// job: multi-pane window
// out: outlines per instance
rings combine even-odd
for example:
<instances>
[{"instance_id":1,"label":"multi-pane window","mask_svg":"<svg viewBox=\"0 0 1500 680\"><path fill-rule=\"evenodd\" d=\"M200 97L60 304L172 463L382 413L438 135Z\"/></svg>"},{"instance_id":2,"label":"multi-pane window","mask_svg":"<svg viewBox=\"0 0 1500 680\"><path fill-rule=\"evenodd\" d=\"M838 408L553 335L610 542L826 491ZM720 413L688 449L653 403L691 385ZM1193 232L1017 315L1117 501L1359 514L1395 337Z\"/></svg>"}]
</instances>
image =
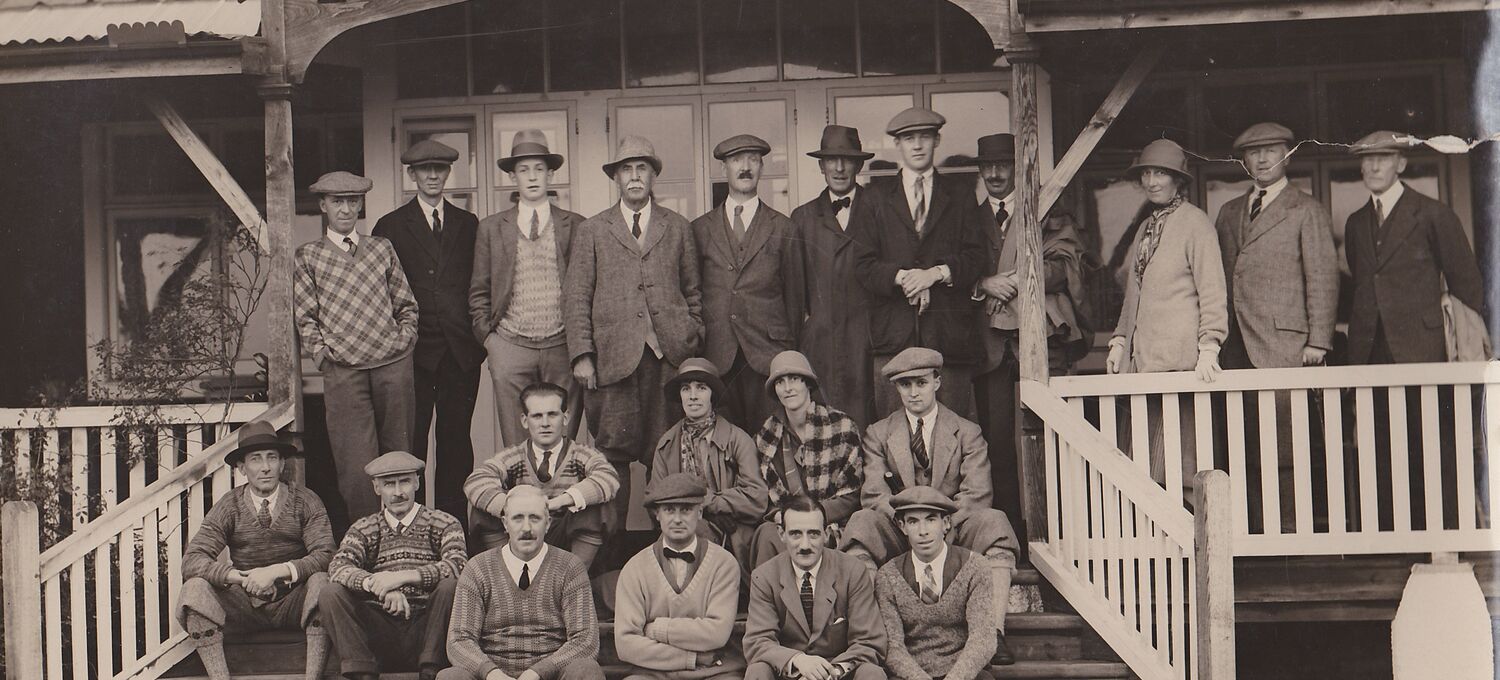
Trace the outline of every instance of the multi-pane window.
<instances>
[{"instance_id":1,"label":"multi-pane window","mask_svg":"<svg viewBox=\"0 0 1500 680\"><path fill-rule=\"evenodd\" d=\"M420 141L430 139L444 144L459 151L459 159L452 164L445 194L446 199L460 207L472 210L478 185L478 175L476 167L476 148L473 117L447 117L410 119L404 121L405 148ZM416 185L404 167L400 177L403 201L409 200L416 195Z\"/></svg>"},{"instance_id":2,"label":"multi-pane window","mask_svg":"<svg viewBox=\"0 0 1500 680\"><path fill-rule=\"evenodd\" d=\"M491 158L495 161L510 156L513 139L518 131L530 129L541 130L546 139L549 152L562 156L565 162L553 175L549 183L548 193L553 203L565 209L572 209L571 179L574 168L570 164L571 158L568 129L569 113L564 110L539 110L535 111L511 111L495 113L490 116L490 136ZM490 212L505 211L519 202L516 185L511 176L492 164L494 196L490 205Z\"/></svg>"}]
</instances>

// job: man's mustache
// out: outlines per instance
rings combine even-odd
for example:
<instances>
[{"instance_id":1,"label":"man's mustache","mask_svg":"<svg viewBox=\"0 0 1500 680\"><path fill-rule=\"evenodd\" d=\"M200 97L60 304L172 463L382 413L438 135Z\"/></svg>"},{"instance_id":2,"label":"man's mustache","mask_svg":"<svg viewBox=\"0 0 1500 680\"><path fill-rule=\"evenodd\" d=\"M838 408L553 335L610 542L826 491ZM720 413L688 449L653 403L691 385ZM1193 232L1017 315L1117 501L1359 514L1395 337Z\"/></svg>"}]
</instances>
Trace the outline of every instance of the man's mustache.
<instances>
[{"instance_id":1,"label":"man's mustache","mask_svg":"<svg viewBox=\"0 0 1500 680\"><path fill-rule=\"evenodd\" d=\"M742 171L736 176L740 179L753 179L753 174L749 171Z\"/></svg>"},{"instance_id":2,"label":"man's mustache","mask_svg":"<svg viewBox=\"0 0 1500 680\"><path fill-rule=\"evenodd\" d=\"M522 533L519 537L520 540L535 540L536 536L534 532L527 531Z\"/></svg>"}]
</instances>

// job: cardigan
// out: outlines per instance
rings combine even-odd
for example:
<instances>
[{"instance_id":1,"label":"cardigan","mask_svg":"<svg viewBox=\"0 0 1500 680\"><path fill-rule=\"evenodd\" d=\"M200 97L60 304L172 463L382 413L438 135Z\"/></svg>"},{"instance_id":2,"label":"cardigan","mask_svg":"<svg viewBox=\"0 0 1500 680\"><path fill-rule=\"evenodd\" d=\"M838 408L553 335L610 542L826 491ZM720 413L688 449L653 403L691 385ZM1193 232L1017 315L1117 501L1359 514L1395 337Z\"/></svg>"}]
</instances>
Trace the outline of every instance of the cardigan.
<instances>
[{"instance_id":1,"label":"cardigan","mask_svg":"<svg viewBox=\"0 0 1500 680\"><path fill-rule=\"evenodd\" d=\"M744 661L739 649L730 639L736 615L741 568L728 551L707 541L698 541L697 559L690 565L686 583L679 589L668 576L663 566L660 540L633 556L621 571L616 586L615 617L615 644L619 659L634 666L655 671L667 680L699 680L744 668ZM720 665L697 667L696 653L721 651Z\"/></svg>"},{"instance_id":2,"label":"cardigan","mask_svg":"<svg viewBox=\"0 0 1500 680\"><path fill-rule=\"evenodd\" d=\"M289 562L295 569L299 581L304 581L314 573L324 571L328 566L335 549L331 528L324 505L314 493L302 487L293 487L282 483L269 529L261 527L257 518L257 509L249 499L252 494L249 486L238 487L221 496L208 513L191 539L184 554L183 579L203 578L213 585L227 588L230 571L247 570ZM230 562L219 561L218 556L227 546L230 556Z\"/></svg>"},{"instance_id":3,"label":"cardigan","mask_svg":"<svg viewBox=\"0 0 1500 680\"><path fill-rule=\"evenodd\" d=\"M529 668L546 680L554 680L565 667L578 660L593 659L599 652L598 621L587 571L577 556L555 547L549 547L527 590L520 590L505 563L500 550L490 550L476 557L458 580L447 640L448 657L454 666L468 671L474 678L484 678L497 667L514 679Z\"/></svg>"},{"instance_id":4,"label":"cardigan","mask_svg":"<svg viewBox=\"0 0 1500 680\"><path fill-rule=\"evenodd\" d=\"M1186 371L1195 369L1200 345L1219 348L1228 333L1227 293L1222 254L1214 227L1202 210L1185 201L1165 219L1160 242L1142 277L1137 276L1132 265L1128 267L1125 299L1114 336L1124 338L1130 372ZM1130 252L1137 253L1139 246L1139 236Z\"/></svg>"},{"instance_id":5,"label":"cardigan","mask_svg":"<svg viewBox=\"0 0 1500 680\"><path fill-rule=\"evenodd\" d=\"M332 582L356 592L365 592L363 581L374 573L416 569L421 575L421 584L403 586L399 589L406 595L414 618L425 608L427 596L442 579L459 577L467 560L466 541L462 525L451 515L419 504L416 508L417 515L410 526L398 533L387 523L384 510L360 519L350 527L329 566L329 577Z\"/></svg>"},{"instance_id":6,"label":"cardigan","mask_svg":"<svg viewBox=\"0 0 1500 680\"><path fill-rule=\"evenodd\" d=\"M311 353L317 366L327 358L342 366L363 370L386 365L405 357L415 349L418 321L418 305L391 242L378 236L361 236L353 256L321 237L299 247L295 253L294 299L296 325L305 351Z\"/></svg>"},{"instance_id":7,"label":"cardigan","mask_svg":"<svg viewBox=\"0 0 1500 680\"><path fill-rule=\"evenodd\" d=\"M472 506L496 517L501 517L508 492L521 484L540 487L549 498L565 493L571 494L579 504L574 506L574 510L601 504L614 498L620 487L620 481L614 468L600 452L584 443L564 439L557 460L551 463L554 472L548 483L539 482L529 440L503 449L475 468L463 485L464 492Z\"/></svg>"},{"instance_id":8,"label":"cardigan","mask_svg":"<svg viewBox=\"0 0 1500 680\"><path fill-rule=\"evenodd\" d=\"M928 680L939 677L949 680L973 680L981 670L986 670L996 647L993 583L988 564L975 553L950 544L942 577L944 583L937 603L928 604L919 599L910 551L906 552L889 561L878 570L876 580L877 602L888 633L886 665L892 676L901 680Z\"/></svg>"}]
</instances>

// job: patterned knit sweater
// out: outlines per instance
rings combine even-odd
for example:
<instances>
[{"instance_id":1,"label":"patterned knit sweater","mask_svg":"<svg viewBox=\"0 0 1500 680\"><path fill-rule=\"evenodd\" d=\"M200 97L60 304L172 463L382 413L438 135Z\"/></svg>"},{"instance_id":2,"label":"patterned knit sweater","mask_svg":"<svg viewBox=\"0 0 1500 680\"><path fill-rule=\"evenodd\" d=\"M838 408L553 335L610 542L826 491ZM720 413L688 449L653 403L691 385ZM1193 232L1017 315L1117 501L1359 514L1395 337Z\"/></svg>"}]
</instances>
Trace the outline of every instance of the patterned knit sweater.
<instances>
[{"instance_id":1,"label":"patterned knit sweater","mask_svg":"<svg viewBox=\"0 0 1500 680\"><path fill-rule=\"evenodd\" d=\"M294 296L296 325L305 351L310 352L318 365L326 357L341 366L363 369L376 367L396 361L412 351L415 345L418 319L417 304L391 242L376 236L361 236L353 256L321 237L298 248L295 254Z\"/></svg>"},{"instance_id":2,"label":"patterned knit sweater","mask_svg":"<svg viewBox=\"0 0 1500 680\"><path fill-rule=\"evenodd\" d=\"M360 519L351 526L329 565L330 581L357 592L364 592L364 580L373 573L416 569L421 575L421 585L401 587L415 616L425 609L427 597L442 579L459 577L467 560L466 541L462 525L453 517L441 511L418 505L416 517L410 526L399 532L393 530L386 520L384 511Z\"/></svg>"},{"instance_id":3,"label":"patterned knit sweater","mask_svg":"<svg viewBox=\"0 0 1500 680\"><path fill-rule=\"evenodd\" d=\"M535 240L525 236L518 238L510 301L497 329L504 338L525 346L552 347L563 343L562 291L556 239L554 235L555 217L548 220Z\"/></svg>"},{"instance_id":4,"label":"patterned knit sweater","mask_svg":"<svg viewBox=\"0 0 1500 680\"><path fill-rule=\"evenodd\" d=\"M326 569L334 553L334 541L326 511L320 499L308 489L282 484L269 528L262 527L257 517L258 508L251 502L252 494L249 486L238 487L225 494L214 504L190 542L184 556L183 579L200 577L217 586L226 587L228 574L234 570L249 570L282 563L294 564L300 581L304 581L312 574ZM230 563L219 560L218 555L227 547L230 553Z\"/></svg>"},{"instance_id":5,"label":"patterned knit sweater","mask_svg":"<svg viewBox=\"0 0 1500 680\"><path fill-rule=\"evenodd\" d=\"M582 562L572 554L555 547L549 547L527 590L520 590L506 566L500 550L489 550L475 558L458 581L448 635L448 654L452 665L482 679L497 667L514 679L530 668L546 680L554 680L563 668L577 660L595 658L599 650L598 622L593 601L591 585Z\"/></svg>"},{"instance_id":6,"label":"patterned knit sweater","mask_svg":"<svg viewBox=\"0 0 1500 680\"><path fill-rule=\"evenodd\" d=\"M937 603L926 604L917 595L910 551L903 553L880 568L876 580L877 601L888 632L886 665L892 677L901 680L928 680L939 677L949 680L973 680L979 672L987 667L996 645L993 605L993 589L990 569L985 559L965 549L949 545L943 577L946 582Z\"/></svg>"},{"instance_id":7,"label":"patterned knit sweater","mask_svg":"<svg viewBox=\"0 0 1500 680\"><path fill-rule=\"evenodd\" d=\"M508 492L520 485L538 486L551 498L563 493L574 493L588 507L604 503L614 498L620 487L620 481L613 467L599 451L585 444L565 439L555 461L548 462L553 474L548 482L541 482L537 475L537 461L528 441L503 449L476 467L464 484L464 492L471 505L497 518L501 517Z\"/></svg>"}]
</instances>

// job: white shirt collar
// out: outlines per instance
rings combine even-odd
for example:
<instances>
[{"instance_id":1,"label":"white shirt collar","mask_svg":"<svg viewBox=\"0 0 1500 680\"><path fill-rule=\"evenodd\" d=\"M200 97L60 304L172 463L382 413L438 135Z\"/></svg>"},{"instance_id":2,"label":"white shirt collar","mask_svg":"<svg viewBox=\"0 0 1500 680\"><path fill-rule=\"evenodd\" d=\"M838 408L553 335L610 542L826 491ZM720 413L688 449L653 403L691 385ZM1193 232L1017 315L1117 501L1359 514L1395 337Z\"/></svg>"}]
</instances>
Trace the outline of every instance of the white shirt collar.
<instances>
[{"instance_id":1,"label":"white shirt collar","mask_svg":"<svg viewBox=\"0 0 1500 680\"><path fill-rule=\"evenodd\" d=\"M416 518L421 505L413 502L412 507L404 517L400 518L395 517L389 510L382 509L382 513L388 525L394 530L409 528Z\"/></svg>"},{"instance_id":2,"label":"white shirt collar","mask_svg":"<svg viewBox=\"0 0 1500 680\"><path fill-rule=\"evenodd\" d=\"M439 218L446 222L445 199L440 198L436 206L429 205L420 193L415 199L417 202L430 229L433 227L433 210L437 210Z\"/></svg>"},{"instance_id":3,"label":"white shirt collar","mask_svg":"<svg viewBox=\"0 0 1500 680\"><path fill-rule=\"evenodd\" d=\"M729 224L733 225L734 209L735 206L743 206L742 215L741 217L747 229L753 220L756 213L760 205L760 200L758 196L754 196L742 203L737 201L731 196L726 198L724 208L727 220Z\"/></svg>"},{"instance_id":4,"label":"white shirt collar","mask_svg":"<svg viewBox=\"0 0 1500 680\"><path fill-rule=\"evenodd\" d=\"M931 564L934 574L934 580L940 596L943 586L943 577L948 551L948 546L945 541L939 554L930 562L922 562L913 550L911 557L915 576L920 586L927 565Z\"/></svg>"},{"instance_id":5,"label":"white shirt collar","mask_svg":"<svg viewBox=\"0 0 1500 680\"><path fill-rule=\"evenodd\" d=\"M850 191L843 196L837 196L830 188L828 195L830 201L836 201L845 198L850 198L850 207L846 209L835 212L835 219L842 229L847 229L852 211L853 203L858 200L856 195L859 190L858 184L856 184L851 187Z\"/></svg>"},{"instance_id":6,"label":"white shirt collar","mask_svg":"<svg viewBox=\"0 0 1500 680\"><path fill-rule=\"evenodd\" d=\"M1289 184L1288 178L1284 176L1282 178L1270 185L1263 188L1252 184L1250 192L1250 201L1249 205L1253 207L1254 197L1259 191L1264 190L1266 194L1262 200L1262 209L1270 205Z\"/></svg>"},{"instance_id":7,"label":"white shirt collar","mask_svg":"<svg viewBox=\"0 0 1500 680\"><path fill-rule=\"evenodd\" d=\"M679 552L690 553L696 553L698 544L697 536L695 535L687 546ZM669 548L664 538L662 540L662 545L664 550Z\"/></svg>"},{"instance_id":8,"label":"white shirt collar","mask_svg":"<svg viewBox=\"0 0 1500 680\"><path fill-rule=\"evenodd\" d=\"M653 203L649 198L646 204L640 212L641 239L644 239L649 230L653 208ZM632 228L633 216L637 213L631 210L621 199L618 204L627 232Z\"/></svg>"},{"instance_id":9,"label":"white shirt collar","mask_svg":"<svg viewBox=\"0 0 1500 680\"><path fill-rule=\"evenodd\" d=\"M935 173L935 167L930 167L921 173L916 173L910 169L904 168L899 173L907 195L910 196L914 190L915 181L918 176L922 177L924 182L924 193L931 195L933 180Z\"/></svg>"},{"instance_id":10,"label":"white shirt collar","mask_svg":"<svg viewBox=\"0 0 1500 680\"><path fill-rule=\"evenodd\" d=\"M258 513L263 501L269 500L270 510L273 515L278 507L281 486L278 482L277 486L270 495L264 498L257 496L252 489L249 493L249 499L253 509Z\"/></svg>"},{"instance_id":11,"label":"white shirt collar","mask_svg":"<svg viewBox=\"0 0 1500 680\"><path fill-rule=\"evenodd\" d=\"M349 246L344 241L345 236L350 238L357 247L360 243L361 237L357 229L353 230L347 234L339 234L331 229L325 228L325 236L331 243L344 252L348 252Z\"/></svg>"},{"instance_id":12,"label":"white shirt collar","mask_svg":"<svg viewBox=\"0 0 1500 680\"><path fill-rule=\"evenodd\" d=\"M793 569L796 581L795 585L800 589L802 580L805 574L811 573L812 579L812 584L815 589L818 581L818 576L824 556L820 556L818 563L808 570L804 570L793 564Z\"/></svg>"},{"instance_id":13,"label":"white shirt collar","mask_svg":"<svg viewBox=\"0 0 1500 680\"><path fill-rule=\"evenodd\" d=\"M988 200L992 211L998 212L998 207L1002 205L1005 207L1007 216L1014 213L1015 192L1013 191L999 200L989 195Z\"/></svg>"},{"instance_id":14,"label":"white shirt collar","mask_svg":"<svg viewBox=\"0 0 1500 680\"><path fill-rule=\"evenodd\" d=\"M522 235L529 238L532 213L538 214L539 231L546 228L550 223L552 218L550 207L550 202L544 202L535 207L528 206L523 202L518 204L517 226Z\"/></svg>"},{"instance_id":15,"label":"white shirt collar","mask_svg":"<svg viewBox=\"0 0 1500 680\"><path fill-rule=\"evenodd\" d=\"M508 544L501 548L501 557L508 570L513 581L519 584L523 566L529 568L528 573L533 584L537 578L538 573L544 559L548 552L549 548L544 542L542 548L530 561L523 561L513 552Z\"/></svg>"},{"instance_id":16,"label":"white shirt collar","mask_svg":"<svg viewBox=\"0 0 1500 680\"><path fill-rule=\"evenodd\" d=\"M934 407L925 415L920 418L923 423L923 443L928 452L929 460L933 454L932 448L933 436L935 429L938 408ZM909 432L915 432L919 418L910 412L903 410L908 421Z\"/></svg>"},{"instance_id":17,"label":"white shirt collar","mask_svg":"<svg viewBox=\"0 0 1500 680\"><path fill-rule=\"evenodd\" d=\"M1395 205L1400 199L1404 192L1404 187L1402 182L1398 179L1390 188L1380 194L1375 194L1371 197L1380 201L1382 209L1387 217Z\"/></svg>"}]
</instances>

